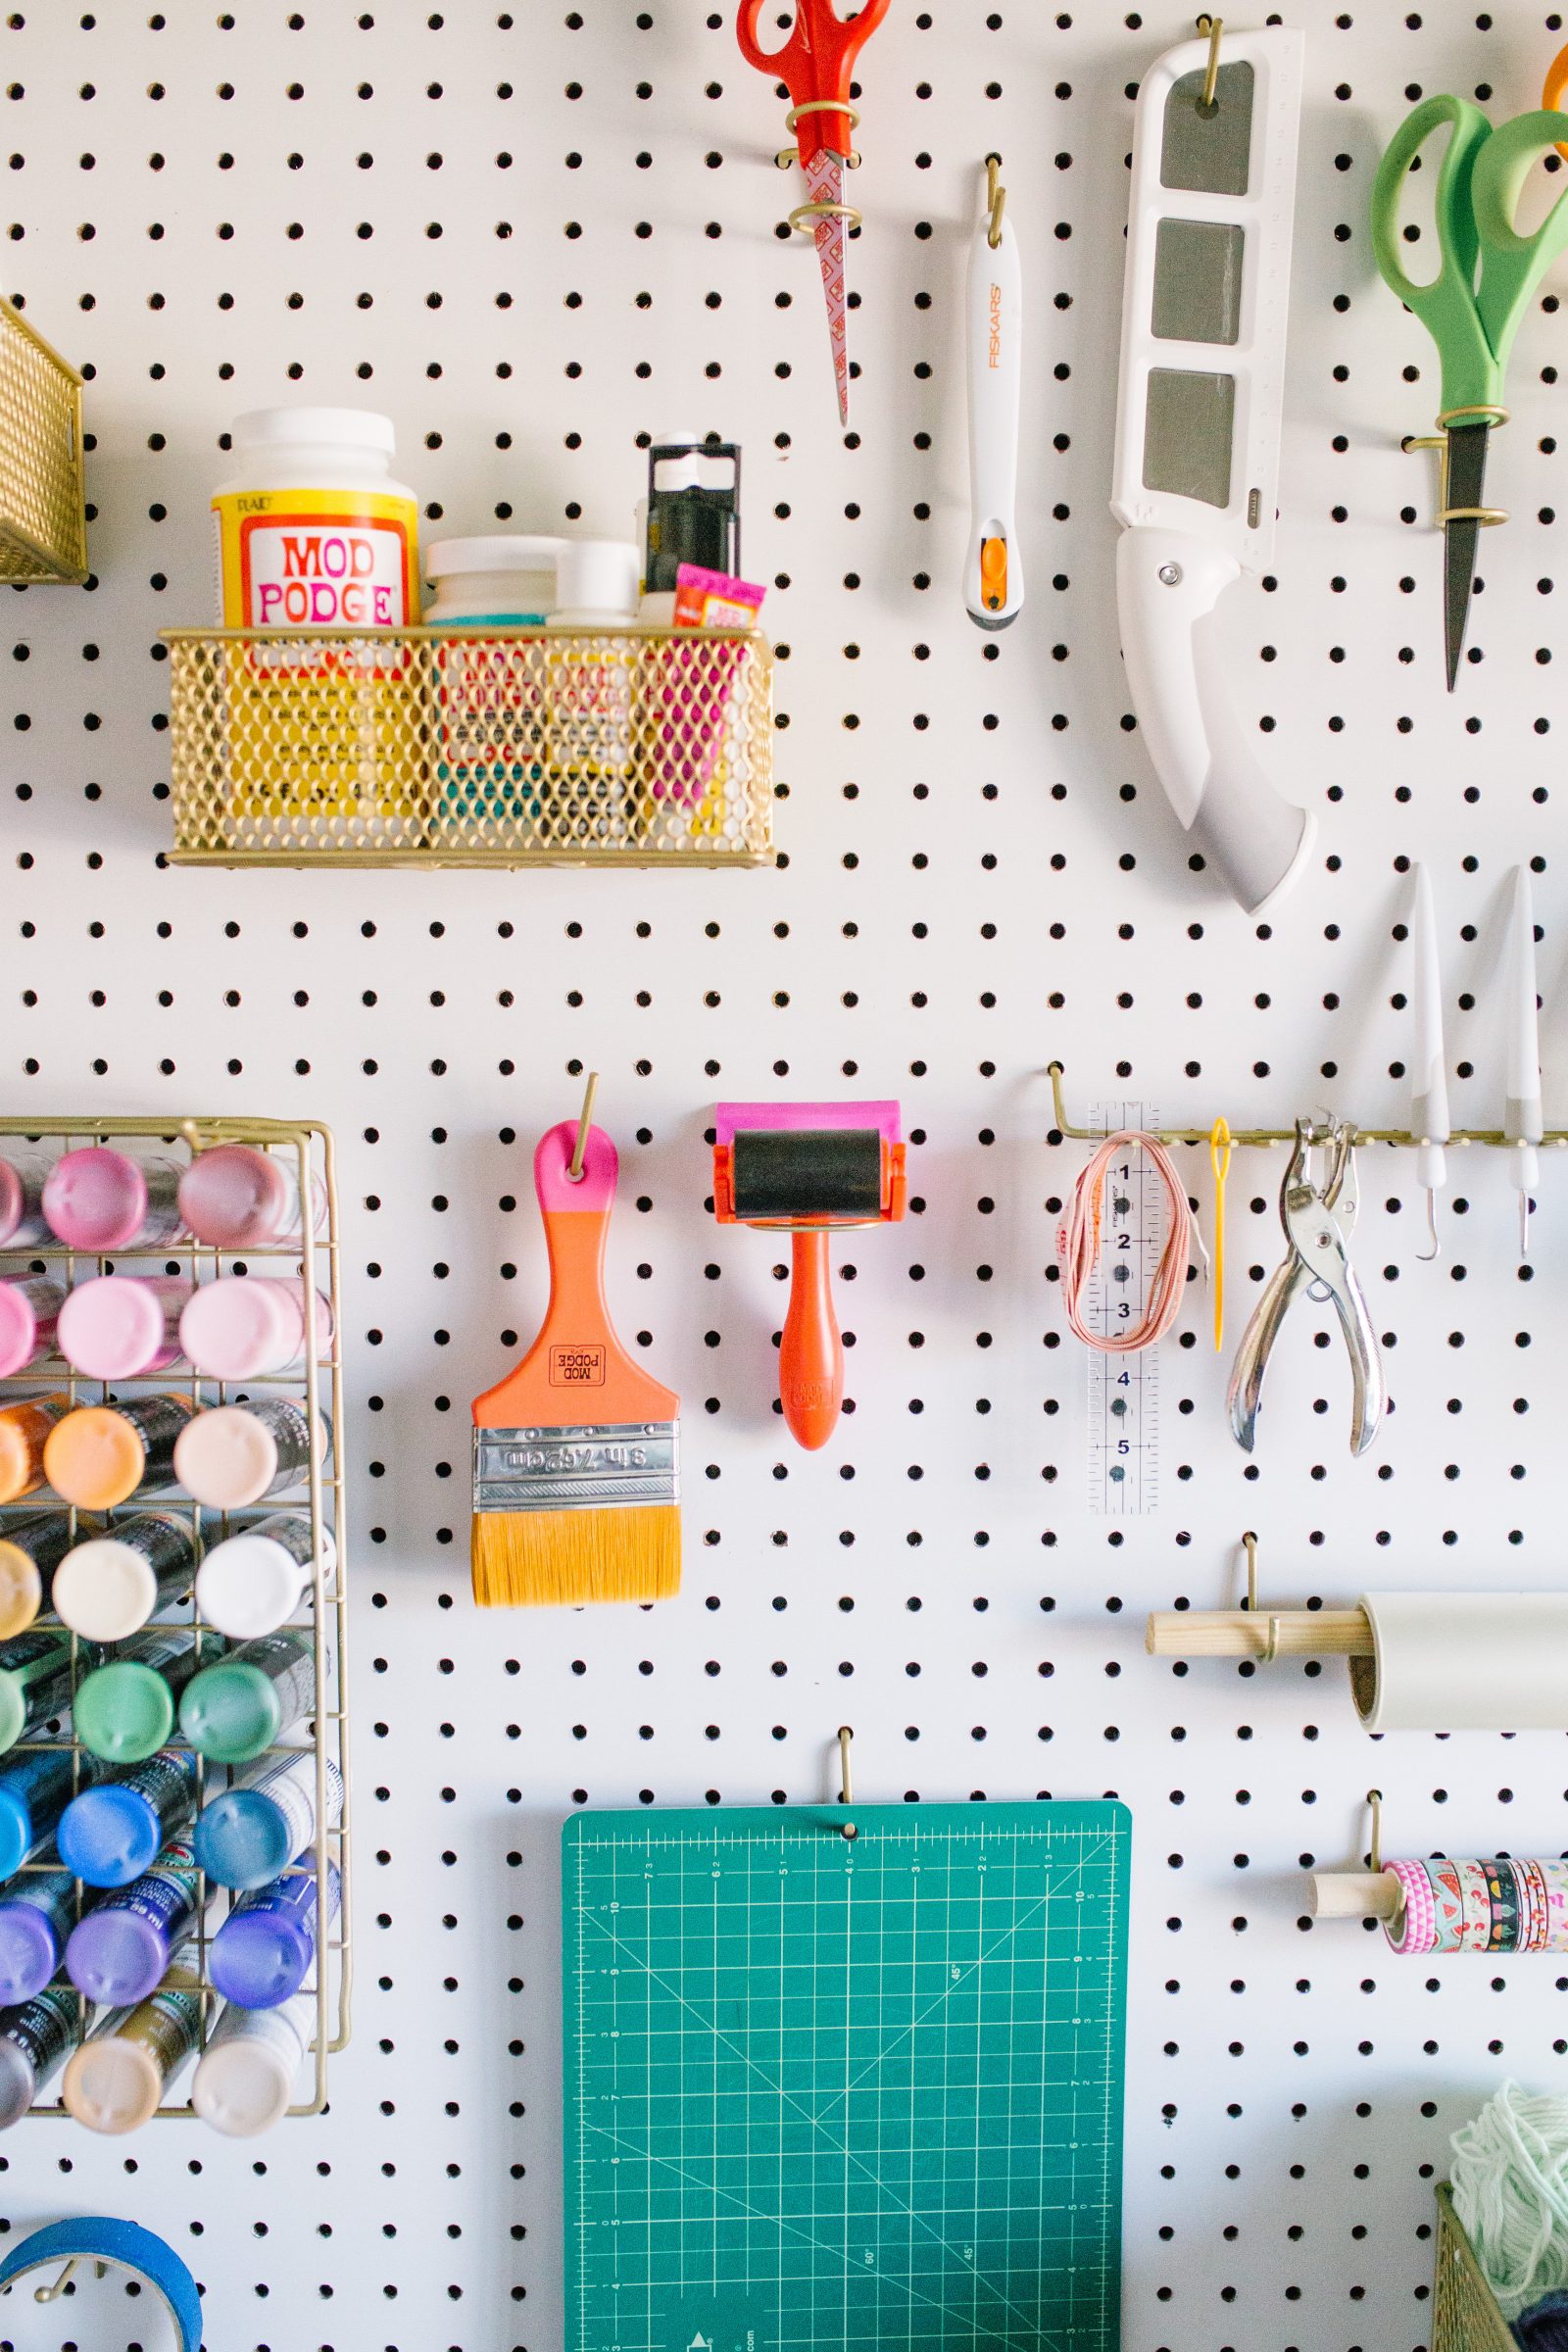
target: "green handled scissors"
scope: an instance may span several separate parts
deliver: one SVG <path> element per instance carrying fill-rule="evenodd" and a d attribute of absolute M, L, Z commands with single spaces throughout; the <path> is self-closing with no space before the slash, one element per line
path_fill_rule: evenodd
<path fill-rule="evenodd" d="M 1511 343 L 1540 278 L 1568 242 L 1568 195 L 1563 196 L 1532 235 L 1522 236 L 1515 225 L 1519 197 L 1533 165 L 1568 136 L 1568 116 L 1546 111 L 1527 113 L 1494 129 L 1485 115 L 1469 102 L 1445 93 L 1424 102 L 1406 119 L 1381 161 L 1372 192 L 1371 226 L 1374 255 L 1385 281 L 1433 335 L 1441 360 L 1443 408 L 1436 421 L 1446 450 L 1442 520 L 1445 534 L 1445 635 L 1448 690 L 1455 684 L 1474 580 L 1479 528 L 1506 516 L 1482 505 L 1489 430 L 1509 417 L 1501 397 Z M 1446 124 L 1453 128 L 1436 179 L 1435 211 L 1441 265 L 1434 279 L 1412 282 L 1401 266 L 1398 207 L 1402 181 L 1425 141 Z"/>

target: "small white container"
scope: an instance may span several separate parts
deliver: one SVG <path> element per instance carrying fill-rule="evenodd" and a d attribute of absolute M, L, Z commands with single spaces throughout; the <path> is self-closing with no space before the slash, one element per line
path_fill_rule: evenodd
<path fill-rule="evenodd" d="M 492 535 L 440 541 L 427 549 L 424 569 L 434 585 L 434 595 L 424 613 L 425 625 L 542 625 L 557 600 L 557 564 L 566 541 L 559 537 L 528 535 Z"/>
<path fill-rule="evenodd" d="M 405 627 L 419 616 L 417 508 L 413 491 L 390 475 L 396 438 L 391 418 L 356 409 L 299 407 L 254 411 L 237 418 L 233 430 L 234 470 L 214 493 L 219 612 L 224 627 Z"/>

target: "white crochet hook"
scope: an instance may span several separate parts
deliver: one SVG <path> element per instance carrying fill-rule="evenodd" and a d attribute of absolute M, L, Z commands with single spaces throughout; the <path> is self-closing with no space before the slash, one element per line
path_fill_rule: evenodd
<path fill-rule="evenodd" d="M 1515 1148 L 1511 1160 L 1511 1179 L 1519 1194 L 1520 1258 L 1528 1255 L 1532 1197 L 1540 1182 L 1539 1149 L 1544 1130 L 1541 1085 L 1535 930 L 1531 885 L 1526 867 L 1515 867 L 1509 933 L 1506 991 L 1507 1023 L 1505 1137 Z"/>
<path fill-rule="evenodd" d="M 1012 623 L 1024 601 L 1024 575 L 1015 523 L 1021 372 L 1022 290 L 1018 250 L 999 177 L 1000 156 L 988 156 L 985 211 L 971 245 L 967 296 L 967 327 L 971 530 L 964 570 L 964 600 L 971 618 L 984 630 L 997 631 Z"/>
<path fill-rule="evenodd" d="M 1412 993 L 1415 1039 L 1411 1077 L 1410 1130 L 1417 1140 L 1416 1177 L 1426 1196 L 1430 1250 L 1418 1254 L 1429 1263 L 1440 1255 L 1435 1204 L 1436 1194 L 1446 1186 L 1446 1147 L 1450 1133 L 1442 1004 L 1442 985 L 1432 892 L 1426 867 L 1418 865 L 1415 871 L 1415 896 L 1412 935 L 1414 972 Z"/>

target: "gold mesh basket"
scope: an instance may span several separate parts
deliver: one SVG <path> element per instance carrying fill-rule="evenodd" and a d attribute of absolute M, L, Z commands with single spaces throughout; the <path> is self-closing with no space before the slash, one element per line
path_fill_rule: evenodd
<path fill-rule="evenodd" d="M 81 378 L 34 330 L 12 305 L 0 298 L 0 580 L 79 583 L 87 576 L 80 405 Z"/>
<path fill-rule="evenodd" d="M 756 866 L 772 863 L 771 653 L 761 636 L 741 632 L 615 630 L 463 629 L 170 632 L 175 864 L 509 866 L 539 865 Z"/>
<path fill-rule="evenodd" d="M 1473 2249 L 1453 2208 L 1449 2186 L 1445 2181 L 1436 2188 L 1439 2223 L 1434 2292 L 1432 2352 L 1518 2352 L 1517 2342 L 1481 2269 Z"/>

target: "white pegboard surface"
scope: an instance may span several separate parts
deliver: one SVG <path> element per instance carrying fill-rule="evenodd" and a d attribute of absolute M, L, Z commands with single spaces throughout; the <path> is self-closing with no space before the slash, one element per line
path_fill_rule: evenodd
<path fill-rule="evenodd" d="M 1304 0 L 1307 69 L 1278 585 L 1227 601 L 1236 689 L 1273 772 L 1322 819 L 1312 870 L 1271 925 L 1252 926 L 1196 877 L 1125 713 L 1106 511 L 1133 86 L 1190 17 L 976 0 L 900 0 L 864 54 L 852 440 L 837 434 L 813 258 L 781 236 L 781 105 L 698 0 L 349 5 L 74 9 L 35 0 L 6 20 L 7 289 L 89 379 L 92 589 L 29 591 L 7 611 L 3 1055 L 10 1109 L 150 1111 L 172 1103 L 328 1119 L 343 1147 L 357 1623 L 360 1997 L 328 2116 L 246 2148 L 180 2125 L 115 2145 L 50 2123 L 3 2143 L 11 2228 L 74 2208 L 119 2210 L 166 2231 L 204 2279 L 215 2346 L 550 2352 L 561 2340 L 556 1826 L 572 1804 L 820 1795 L 838 1722 L 853 1721 L 862 1796 L 1120 1792 L 1136 1814 L 1125 2309 L 1130 2352 L 1394 2352 L 1425 2342 L 1431 2183 L 1453 2127 L 1506 2075 L 1557 2088 L 1566 2016 L 1552 1960 L 1403 1964 L 1355 1929 L 1303 1932 L 1298 1862 L 1359 1843 L 1361 1792 L 1382 1784 L 1392 1849 L 1559 1851 L 1567 1841 L 1560 1739 L 1363 1739 L 1337 1668 L 1174 1669 L 1142 1654 L 1145 1608 L 1229 1596 L 1240 1529 L 1258 1528 L 1268 1592 L 1350 1599 L 1366 1585 L 1561 1581 L 1565 1168 L 1549 1156 L 1529 1282 L 1497 1160 L 1455 1154 L 1445 1260 L 1429 1268 L 1407 1161 L 1368 1153 L 1359 1250 L 1397 1409 L 1370 1457 L 1350 1462 L 1344 1362 L 1293 1331 L 1253 1469 L 1229 1440 L 1200 1300 L 1165 1360 L 1161 1513 L 1108 1527 L 1085 1506 L 1083 1379 L 1045 1271 L 1076 1149 L 1048 1152 L 1047 1057 L 1064 1058 L 1072 1100 L 1143 1091 L 1172 1119 L 1282 1122 L 1324 1100 L 1375 1123 L 1404 1117 L 1404 861 L 1431 862 L 1445 956 L 1456 1124 L 1492 1122 L 1503 1097 L 1494 965 L 1508 866 L 1535 864 L 1550 1119 L 1567 1110 L 1568 908 L 1551 856 L 1561 789 L 1556 564 L 1563 316 L 1550 295 L 1522 330 L 1491 486 L 1516 519 L 1490 537 L 1461 691 L 1444 698 L 1431 476 L 1396 447 L 1437 405 L 1430 344 L 1375 278 L 1363 220 L 1377 152 L 1415 94 L 1457 88 L 1508 115 L 1535 104 L 1557 23 L 1520 5 L 1403 12 Z M 775 584 L 784 870 L 756 875 L 232 875 L 166 870 L 163 626 L 210 617 L 208 498 L 235 412 L 289 398 L 383 407 L 433 525 L 627 528 L 644 434 L 688 417 L 745 445 L 747 570 Z M 686 1405 L 686 1591 L 657 1614 L 475 1616 L 466 1583 L 467 1398 L 495 1379 L 542 1303 L 528 1154 L 593 1065 L 624 1163 L 612 1298 Z M 764 1237 L 712 1228 L 703 1134 L 716 1093 L 902 1096 L 921 1213 L 845 1248 L 855 1415 L 820 1458 L 793 1449 L 768 1406 L 781 1295 Z M 960 607 L 966 469 L 959 333 L 966 250 L 988 147 L 1000 148 L 1028 288 L 1022 523 L 1032 596 L 1014 630 L 988 643 Z M 1233 1336 L 1277 1247 L 1277 1160 L 1239 1154 L 1232 1181 Z"/>

